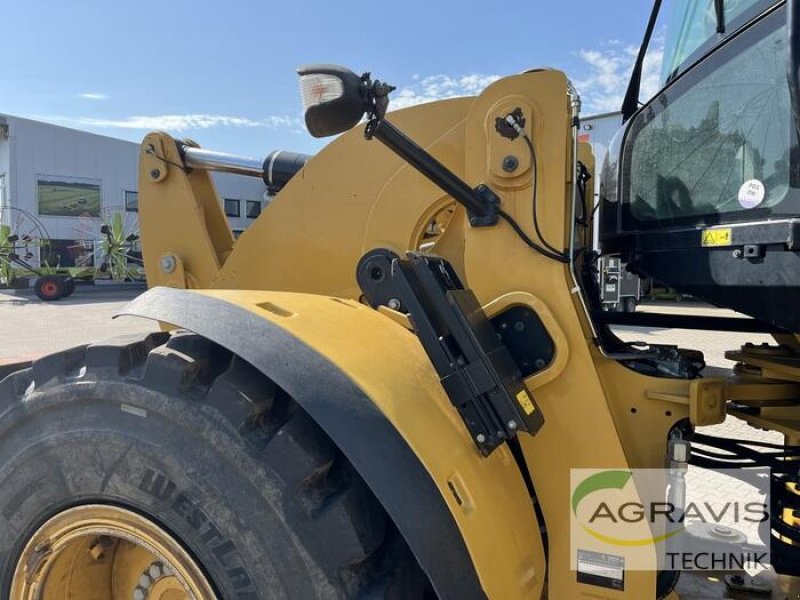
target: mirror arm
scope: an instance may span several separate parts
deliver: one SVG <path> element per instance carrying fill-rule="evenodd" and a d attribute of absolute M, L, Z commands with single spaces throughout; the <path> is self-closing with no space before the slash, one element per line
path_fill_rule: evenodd
<path fill-rule="evenodd" d="M 474 227 L 496 225 L 499 214 L 499 197 L 486 185 L 482 184 L 472 189 L 460 178 L 430 154 L 385 119 L 374 117 L 367 123 L 365 134 L 366 139 L 376 138 L 406 162 L 465 207 L 468 211 L 470 224 Z"/>

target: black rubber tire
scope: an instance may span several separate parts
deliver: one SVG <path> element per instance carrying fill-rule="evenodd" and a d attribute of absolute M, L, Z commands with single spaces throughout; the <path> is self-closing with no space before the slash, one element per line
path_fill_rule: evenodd
<path fill-rule="evenodd" d="M 370 490 L 333 443 L 300 407 L 252 366 L 197 335 L 157 333 L 144 338 L 121 338 L 48 356 L 0 381 L 0 597 L 7 597 L 12 573 L 24 543 L 45 520 L 67 507 L 82 503 L 108 503 L 136 510 L 170 531 L 199 560 L 222 599 L 291 598 L 431 598 L 434 594 L 407 545 Z"/>
<path fill-rule="evenodd" d="M 68 277 L 64 279 L 64 292 L 61 298 L 66 298 L 70 296 L 74 293 L 76 285 L 75 281 L 72 277 Z"/>
<path fill-rule="evenodd" d="M 636 298 L 632 296 L 627 296 L 622 299 L 623 312 L 630 313 L 635 312 L 637 304 L 638 304 Z"/>
<path fill-rule="evenodd" d="M 37 278 L 34 283 L 34 292 L 42 301 L 53 301 L 58 300 L 64 297 L 65 287 L 65 281 L 63 277 L 56 275 L 46 275 Z"/>

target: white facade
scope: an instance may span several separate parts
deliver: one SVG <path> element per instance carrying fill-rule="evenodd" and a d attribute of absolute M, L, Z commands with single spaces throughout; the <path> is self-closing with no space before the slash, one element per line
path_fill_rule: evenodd
<path fill-rule="evenodd" d="M 131 142 L 26 119 L 0 114 L 0 207 L 12 207 L 0 212 L 8 220 L 9 214 L 20 215 L 24 211 L 39 221 L 56 247 L 74 247 L 83 240 L 92 242 L 99 238 L 103 219 L 116 212 L 122 212 L 129 227 L 136 228 L 136 202 L 139 144 Z M 240 202 L 239 217 L 228 217 L 234 232 L 242 231 L 255 219 L 247 214 L 255 215 L 265 203 L 266 186 L 260 179 L 223 174 L 214 174 L 221 202 L 226 198 Z M 232 201 L 227 203 L 230 210 L 236 203 Z M 70 258 L 65 256 L 63 260 L 69 264 Z"/>
<path fill-rule="evenodd" d="M 612 139 L 617 132 L 622 126 L 622 114 L 619 112 L 614 112 L 582 117 L 581 120 L 580 141 L 591 143 L 596 162 L 596 170 L 595 185 L 599 187 L 599 174 Z"/>

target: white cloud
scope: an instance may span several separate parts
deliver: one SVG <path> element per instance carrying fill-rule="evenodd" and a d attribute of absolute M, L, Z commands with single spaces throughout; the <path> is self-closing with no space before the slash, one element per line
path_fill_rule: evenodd
<path fill-rule="evenodd" d="M 583 68 L 567 75 L 576 76 L 574 82 L 582 97 L 584 114 L 616 111 L 620 109 L 632 68 L 638 52 L 638 47 L 623 44 L 620 40 L 612 39 L 604 43 L 601 49 L 579 50 L 578 57 L 582 60 Z M 427 76 L 416 74 L 412 75 L 412 83 L 398 88 L 391 95 L 390 110 L 394 110 L 443 99 L 479 94 L 487 86 L 500 78 L 500 76 L 472 73 L 458 76 L 440 74 Z M 659 89 L 660 77 L 664 46 L 663 36 L 655 36 L 644 62 L 641 87 L 641 100 L 647 100 Z"/>
<path fill-rule="evenodd" d="M 101 93 L 88 92 L 80 94 L 81 98 L 92 100 L 105 100 L 108 98 L 107 94 Z"/>
<path fill-rule="evenodd" d="M 443 99 L 475 95 L 479 94 L 488 85 L 499 79 L 500 75 L 488 75 L 472 73 L 460 76 L 453 76 L 440 74 L 422 77 L 416 74 L 411 77 L 414 83 L 408 86 L 398 88 L 391 94 L 390 110 L 398 109 Z"/>
<path fill-rule="evenodd" d="M 189 130 L 206 129 L 217 127 L 245 127 L 249 128 L 258 127 L 270 129 L 289 128 L 296 128 L 300 126 L 300 119 L 296 117 L 282 116 L 270 116 L 260 119 L 252 119 L 244 117 L 225 115 L 197 114 L 170 114 L 172 115 L 133 116 L 116 119 L 108 119 L 88 117 L 44 117 L 47 120 L 78 127 L 92 127 L 114 129 L 128 129 L 147 130 L 160 129 L 168 131 L 181 132 Z"/>
<path fill-rule="evenodd" d="M 584 113 L 610 112 L 620 110 L 631 72 L 638 53 L 637 46 L 623 45 L 617 40 L 611 40 L 601 49 L 588 50 L 582 49 L 577 54 L 589 71 L 584 77 L 576 78 L 574 83 L 582 97 Z M 653 38 L 643 65 L 640 99 L 644 101 L 653 96 L 659 89 L 661 67 L 664 51 L 664 37 L 657 36 Z"/>

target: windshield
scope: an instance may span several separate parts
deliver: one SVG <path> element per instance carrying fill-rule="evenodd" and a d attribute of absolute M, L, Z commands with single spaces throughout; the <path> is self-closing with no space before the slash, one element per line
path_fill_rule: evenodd
<path fill-rule="evenodd" d="M 674 221 L 711 224 L 730 221 L 734 212 L 738 217 L 751 219 L 755 214 L 773 211 L 789 192 L 792 135 L 789 93 L 786 76 L 786 26 L 784 13 L 773 14 L 747 30 L 733 42 L 716 51 L 662 93 L 658 100 L 634 117 L 625 146 L 630 215 L 639 226 L 648 221 L 656 227 Z"/>
<path fill-rule="evenodd" d="M 721 35 L 717 33 L 717 15 L 714 0 L 673 0 L 667 29 L 662 67 L 662 84 L 666 82 L 689 57 L 708 42 L 713 41 Z M 751 10 L 758 5 L 771 4 L 762 0 L 723 0 L 724 21 L 727 33 L 732 32 L 732 28 L 740 25 L 741 18 L 745 16 L 750 17 Z"/>

